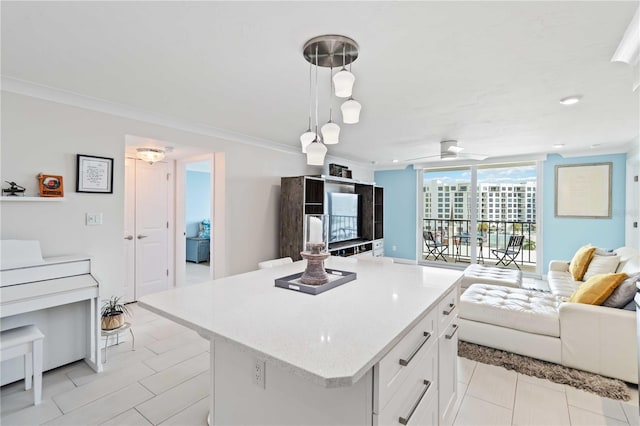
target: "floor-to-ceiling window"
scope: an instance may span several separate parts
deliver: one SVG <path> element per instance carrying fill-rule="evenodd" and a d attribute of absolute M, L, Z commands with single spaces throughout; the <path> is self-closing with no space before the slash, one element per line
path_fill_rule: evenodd
<path fill-rule="evenodd" d="M 537 202 L 537 167 L 534 162 L 525 163 L 425 169 L 423 173 L 421 233 L 422 243 L 422 261 L 453 264 L 480 263 L 516 268 L 531 272 L 536 272 L 537 230 L 536 214 Z"/>

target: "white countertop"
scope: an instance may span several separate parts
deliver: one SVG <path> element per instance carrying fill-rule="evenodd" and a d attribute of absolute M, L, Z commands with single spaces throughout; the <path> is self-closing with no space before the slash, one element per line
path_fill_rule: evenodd
<path fill-rule="evenodd" d="M 357 273 L 357 279 L 315 296 L 275 287 L 274 280 L 304 270 L 304 261 L 269 269 L 258 270 L 205 283 L 145 296 L 139 301 L 140 305 L 190 328 L 209 338 L 222 339 L 315 383 L 325 387 L 349 386 L 356 382 L 371 368 L 454 286 L 462 271 L 401 264 L 379 263 L 347 258 L 332 257 L 324 263 L 326 267 Z"/>

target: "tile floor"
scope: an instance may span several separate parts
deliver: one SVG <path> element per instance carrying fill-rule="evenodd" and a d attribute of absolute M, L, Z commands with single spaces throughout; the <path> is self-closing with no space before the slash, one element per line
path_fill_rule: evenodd
<path fill-rule="evenodd" d="M 208 408 L 209 370 L 209 344 L 194 332 L 131 304 L 133 314 L 131 318 L 136 338 L 136 350 L 132 352 L 130 340 L 109 348 L 109 357 L 102 374 L 96 374 L 81 361 L 45 373 L 43 380 L 43 403 L 37 406 L 31 405 L 31 393 L 23 390 L 22 382 L 3 386 L 0 392 L 0 422 L 3 426 L 20 425 L 205 425 Z M 456 407 L 455 425 L 639 425 L 637 387 L 633 387 L 634 401 L 624 403 L 603 398 L 565 386 L 515 373 L 504 369 L 460 358 L 459 363 L 459 398 Z"/>
<path fill-rule="evenodd" d="M 186 262 L 185 280 L 185 284 L 188 285 L 200 283 L 206 281 L 210 281 L 209 274 L 210 265 L 209 262 L 193 263 L 195 262 Z"/>

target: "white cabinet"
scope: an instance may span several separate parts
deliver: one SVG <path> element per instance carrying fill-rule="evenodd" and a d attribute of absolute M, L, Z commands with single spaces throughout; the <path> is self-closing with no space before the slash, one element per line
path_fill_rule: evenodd
<path fill-rule="evenodd" d="M 426 350 L 423 346 L 414 360 L 416 364 L 409 371 L 405 379 L 390 400 L 377 414 L 378 425 L 434 425 L 438 423 L 422 423 L 426 420 L 430 421 L 430 415 L 425 415 L 425 411 L 433 411 L 437 406 L 438 396 L 437 381 L 438 351 L 437 344 L 430 344 Z"/>
<path fill-rule="evenodd" d="M 314 424 L 321 425 L 370 424 L 374 426 L 393 425 L 429 426 L 441 424 L 455 403 L 457 379 L 456 375 L 457 343 L 456 326 L 457 310 L 456 289 L 436 305 L 406 333 L 373 368 L 352 386 L 333 388 L 320 387 L 266 360 L 266 388 L 254 385 L 251 372 L 257 358 L 223 341 L 216 341 L 212 347 L 216 405 L 215 424 L 259 424 L 276 423 L 282 425 Z"/>
<path fill-rule="evenodd" d="M 452 412 L 457 398 L 457 359 L 458 339 L 457 335 L 458 327 L 458 291 L 455 289 L 449 293 L 445 297 L 440 303 L 438 307 L 438 330 L 439 334 L 438 343 L 439 360 L 438 369 L 439 384 L 438 393 L 438 397 L 439 425 L 451 424 L 453 420 Z"/>
<path fill-rule="evenodd" d="M 326 267 L 357 272 L 358 280 L 316 297 L 273 287 L 273 278 L 303 271 L 304 264 L 296 263 L 219 279 L 212 286 L 192 286 L 146 296 L 139 303 L 211 339 L 212 384 L 210 404 L 213 424 L 238 425 L 263 424 L 296 425 L 438 425 L 442 413 L 451 412 L 449 401 L 455 398 L 456 350 L 447 333 L 457 313 L 457 290 L 454 285 L 461 275 L 458 271 L 382 262 L 370 262 L 333 256 L 326 261 Z M 264 374 L 256 381 L 256 365 Z"/>
<path fill-rule="evenodd" d="M 457 338 L 458 292 L 457 288 L 447 293 L 443 299 L 384 357 L 374 369 L 374 425 L 435 425 L 452 423 L 453 411 L 457 395 Z"/>
<path fill-rule="evenodd" d="M 437 346 L 437 334 L 436 313 L 434 308 L 379 362 L 374 374 L 378 396 L 374 408 L 380 407 L 379 411 L 385 408 L 387 404 L 403 385 L 409 376 L 424 368 L 422 364 L 430 360 L 425 360 L 425 354 Z M 422 378 L 433 382 L 438 370 L 434 368 L 432 373 L 431 370 Z M 433 356 L 437 358 L 437 350 L 433 352 Z M 419 376 L 416 380 L 421 383 Z"/>

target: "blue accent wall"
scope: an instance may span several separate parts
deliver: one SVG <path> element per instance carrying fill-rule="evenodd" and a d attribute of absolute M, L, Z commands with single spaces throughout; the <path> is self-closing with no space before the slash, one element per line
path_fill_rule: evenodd
<path fill-rule="evenodd" d="M 403 170 L 376 171 L 374 175 L 376 185 L 384 187 L 384 202 L 383 206 L 384 228 L 384 246 L 385 256 L 415 260 L 416 256 L 417 190 L 416 171 L 410 166 Z M 392 250 L 395 245 L 396 251 Z"/>
<path fill-rule="evenodd" d="M 569 158 L 564 158 L 556 154 L 548 156 L 543 166 L 543 263 L 544 273 L 548 272 L 548 264 L 550 260 L 570 260 L 578 248 L 588 243 L 603 248 L 612 249 L 624 246 L 625 240 L 625 194 L 626 154 L 622 154 Z M 612 217 L 608 219 L 574 218 L 555 218 L 555 165 L 563 165 L 593 163 L 601 163 L 611 161 L 613 165 L 612 176 Z"/>
<path fill-rule="evenodd" d="M 211 219 L 210 214 L 210 173 L 206 172 L 188 171 L 186 173 L 185 217 L 186 225 L 186 237 L 193 237 L 197 236 L 200 222 L 204 219 Z"/>

